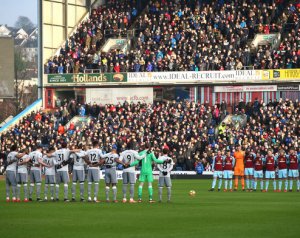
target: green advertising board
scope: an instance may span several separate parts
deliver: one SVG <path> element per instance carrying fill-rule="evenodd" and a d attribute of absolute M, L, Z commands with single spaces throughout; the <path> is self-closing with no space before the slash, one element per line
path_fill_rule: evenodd
<path fill-rule="evenodd" d="M 91 74 L 85 74 L 79 73 L 81 74 L 51 74 L 47 75 L 47 79 L 48 84 L 89 84 L 106 83 L 110 83 L 127 82 L 127 74 L 125 73 L 111 73 Z"/>

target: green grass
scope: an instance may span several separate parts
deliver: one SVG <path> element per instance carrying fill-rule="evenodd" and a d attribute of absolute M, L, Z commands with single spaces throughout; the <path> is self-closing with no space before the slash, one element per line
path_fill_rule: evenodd
<path fill-rule="evenodd" d="M 222 192 L 208 192 L 211 181 L 207 180 L 173 180 L 173 202 L 169 204 L 165 202 L 152 204 L 145 202 L 141 204 L 109 204 L 103 203 L 95 204 L 75 202 L 77 203 L 52 202 L 42 203 L 35 202 L 29 203 L 5 203 L 5 185 L 3 181 L 0 182 L 0 238 L 34 237 L 51 238 L 68 237 L 76 238 L 103 237 L 109 238 L 118 237 L 134 237 L 138 238 L 159 237 L 174 237 L 178 238 L 187 237 L 298 237 L 300 230 L 300 193 L 276 193 L 270 192 L 266 193 L 256 192 L 249 193 L 243 192 L 226 193 Z M 100 199 L 104 200 L 104 186 L 102 180 L 100 186 Z M 187 193 L 193 188 L 196 192 L 196 197 L 190 197 Z M 157 198 L 157 185 L 154 184 L 154 197 Z M 144 198 L 148 197 L 146 187 L 144 187 Z M 121 199 L 121 185 L 117 196 Z M 167 190 L 164 190 L 164 197 Z"/>

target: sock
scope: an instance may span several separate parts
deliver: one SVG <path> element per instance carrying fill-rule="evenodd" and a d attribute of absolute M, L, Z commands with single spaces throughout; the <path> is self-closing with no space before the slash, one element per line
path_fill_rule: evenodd
<path fill-rule="evenodd" d="M 285 190 L 289 189 L 288 188 L 288 180 L 286 178 L 285 183 Z"/>
<path fill-rule="evenodd" d="M 246 185 L 247 189 L 251 189 L 248 187 L 250 186 L 250 182 L 249 179 L 246 179 Z"/>
<path fill-rule="evenodd" d="M 235 189 L 239 188 L 238 187 L 238 177 L 235 177 L 234 181 L 235 185 Z"/>
<path fill-rule="evenodd" d="M 116 201 L 117 199 L 117 187 L 115 186 L 112 187 L 113 195 L 113 200 Z"/>
<path fill-rule="evenodd" d="M 48 184 L 45 184 L 44 191 L 44 197 L 47 197 L 48 193 Z"/>
<path fill-rule="evenodd" d="M 290 186 L 289 187 L 290 190 L 294 189 L 293 188 L 293 180 L 290 180 L 289 183 Z"/>
<path fill-rule="evenodd" d="M 279 180 L 278 182 L 278 186 L 280 191 L 282 190 L 282 180 Z"/>
<path fill-rule="evenodd" d="M 72 182 L 71 194 L 72 192 L 72 198 L 75 198 L 76 185 L 75 181 L 73 184 Z"/>
<path fill-rule="evenodd" d="M 99 191 L 99 183 L 94 183 L 94 187 L 95 185 L 94 190 L 94 198 L 96 198 L 97 199 Z"/>
<path fill-rule="evenodd" d="M 30 184 L 29 193 L 29 198 L 32 198 L 32 196 L 34 188 L 34 183 L 32 183 Z"/>
<path fill-rule="evenodd" d="M 64 184 L 64 199 L 68 199 L 68 184 Z"/>
<path fill-rule="evenodd" d="M 109 199 L 109 195 L 110 187 L 106 186 L 105 190 L 106 198 L 107 202 Z"/>
<path fill-rule="evenodd" d="M 130 199 L 133 199 L 134 197 L 134 190 L 135 184 L 130 184 Z"/>
<path fill-rule="evenodd" d="M 215 187 L 217 178 L 213 178 L 212 186 L 213 190 Z"/>
<path fill-rule="evenodd" d="M 54 196 L 54 184 L 50 184 L 50 190 L 51 198 L 55 197 Z"/>
<path fill-rule="evenodd" d="M 153 187 L 152 186 L 148 186 L 149 198 L 149 200 L 152 200 L 153 196 Z"/>
<path fill-rule="evenodd" d="M 8 183 L 6 183 L 6 197 L 9 198 L 10 196 L 10 187 Z"/>
<path fill-rule="evenodd" d="M 276 189 L 276 185 L 277 187 L 276 182 L 276 180 L 273 181 L 273 187 L 275 191 Z"/>
<path fill-rule="evenodd" d="M 16 191 L 16 195 L 17 199 L 20 199 L 20 191 L 21 185 L 19 184 L 18 183 Z"/>
<path fill-rule="evenodd" d="M 28 196 L 28 185 L 26 184 L 23 185 L 24 193 L 24 198 L 26 198 L 27 200 Z"/>
<path fill-rule="evenodd" d="M 84 182 L 80 182 L 80 196 L 82 200 L 84 196 Z"/>
<path fill-rule="evenodd" d="M 260 182 L 260 187 L 262 191 L 264 187 L 264 183 L 262 179 Z"/>
<path fill-rule="evenodd" d="M 59 199 L 59 186 L 61 185 L 57 184 L 56 185 L 56 199 Z"/>
<path fill-rule="evenodd" d="M 41 183 L 37 183 L 37 189 L 36 194 L 37 198 L 40 198 L 41 188 Z"/>
<path fill-rule="evenodd" d="M 228 184 L 228 180 L 226 178 L 225 180 L 225 188 L 227 191 Z"/>
<path fill-rule="evenodd" d="M 266 190 L 268 190 L 269 184 L 269 180 L 266 180 L 265 189 Z"/>
<path fill-rule="evenodd" d="M 255 180 L 253 178 L 251 181 L 252 187 L 253 190 L 254 186 Z"/>
<path fill-rule="evenodd" d="M 232 189 L 233 181 L 231 178 L 229 182 L 230 189 Z"/>
<path fill-rule="evenodd" d="M 221 189 L 222 183 L 222 179 L 220 177 L 218 184 L 218 189 Z"/>
<path fill-rule="evenodd" d="M 126 199 L 127 188 L 127 184 L 123 184 L 122 189 L 123 194 L 123 198 Z"/>
<path fill-rule="evenodd" d="M 167 193 L 168 201 L 172 200 L 171 199 L 171 187 L 167 187 Z"/>
<path fill-rule="evenodd" d="M 300 180 L 297 180 L 297 190 L 300 190 Z"/>
<path fill-rule="evenodd" d="M 141 199 L 142 197 L 142 192 L 143 188 L 144 187 L 140 186 L 138 188 L 138 198 Z"/>
<path fill-rule="evenodd" d="M 257 188 L 257 180 L 254 180 L 254 182 L 253 189 L 256 190 Z"/>
<path fill-rule="evenodd" d="M 90 182 L 88 182 L 88 197 L 91 197 L 91 189 L 92 183 Z"/>
<path fill-rule="evenodd" d="M 162 201 L 162 197 L 163 187 L 159 187 L 158 192 L 159 197 L 159 201 Z"/>
<path fill-rule="evenodd" d="M 16 186 L 12 186 L 13 199 L 14 198 L 16 197 Z"/>
<path fill-rule="evenodd" d="M 243 176 L 241 179 L 242 189 L 245 189 L 245 180 Z"/>

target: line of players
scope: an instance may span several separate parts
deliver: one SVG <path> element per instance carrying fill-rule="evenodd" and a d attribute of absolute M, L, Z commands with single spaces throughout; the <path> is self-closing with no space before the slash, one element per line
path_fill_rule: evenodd
<path fill-rule="evenodd" d="M 91 149 L 84 151 L 82 145 L 74 146 L 69 149 L 66 143 L 62 143 L 61 149 L 55 150 L 52 146 L 43 155 L 43 148 L 39 145 L 36 150 L 30 153 L 25 148 L 18 153 L 15 145 L 11 146 L 11 151 L 8 155 L 8 165 L 6 169 L 6 201 L 20 202 L 20 192 L 22 184 L 24 189 L 24 202 L 32 201 L 32 197 L 35 184 L 37 201 L 47 201 L 50 189 L 50 201 L 59 201 L 59 196 L 60 184 L 63 184 L 64 190 L 64 201 L 68 202 L 69 164 L 73 165 L 72 176 L 72 186 L 71 190 L 72 196 L 72 201 L 75 201 L 77 183 L 79 183 L 80 189 L 80 201 L 85 201 L 85 193 L 84 189 L 85 177 L 85 165 L 88 165 L 87 179 L 88 185 L 88 202 L 100 202 L 98 199 L 100 175 L 100 165 L 105 169 L 105 189 L 106 201 L 110 203 L 110 188 L 112 189 L 113 195 L 113 202 L 117 202 L 117 175 L 116 168 L 118 163 L 124 165 L 123 176 L 123 185 L 122 189 L 123 193 L 123 203 L 127 202 L 127 189 L 130 184 L 130 203 L 137 203 L 134 199 L 134 189 L 136 181 L 135 165 L 149 154 L 150 151 L 141 155 L 136 151 L 132 150 L 131 143 L 128 143 L 127 149 L 119 155 L 115 146 L 113 146 L 111 152 L 104 154 L 99 147 L 98 141 L 94 141 Z M 171 198 L 171 193 L 169 193 L 171 186 L 170 172 L 173 168 L 173 162 L 171 158 L 167 156 L 169 150 L 163 149 L 163 154 L 160 158 L 164 163 L 157 165 L 159 172 L 159 199 L 161 202 L 162 196 L 162 189 L 165 185 L 168 189 L 168 202 Z M 45 167 L 45 177 L 44 200 L 41 199 L 42 167 Z M 28 167 L 30 167 L 29 172 L 30 182 L 29 195 L 28 192 Z M 92 186 L 94 183 L 94 196 L 92 200 Z M 12 199 L 9 197 L 12 189 Z M 141 202 L 141 197 L 138 201 Z"/>
<path fill-rule="evenodd" d="M 284 192 L 293 191 L 293 182 L 296 181 L 297 190 L 299 193 L 300 189 L 299 173 L 298 166 L 300 161 L 294 149 L 291 149 L 287 155 L 283 149 L 277 154 L 273 156 L 272 150 L 268 150 L 267 154 L 264 158 L 259 152 L 255 153 L 247 151 L 244 158 L 244 173 L 246 180 L 247 191 L 256 191 L 258 186 L 258 181 L 260 181 L 260 190 L 263 192 L 267 192 L 269 187 L 269 180 L 273 181 L 273 186 L 274 192 L 281 192 L 283 181 L 284 183 Z M 219 151 L 213 160 L 213 180 L 211 189 L 208 191 L 214 191 L 218 178 L 218 191 L 220 191 L 222 186 L 222 179 L 225 179 L 224 191 L 228 191 L 228 182 L 229 184 L 229 190 L 232 191 L 232 185 L 233 173 L 236 162 L 236 159 L 231 155 L 230 151 L 227 151 L 225 156 L 223 156 L 221 151 Z M 278 171 L 277 181 L 278 179 L 278 188 L 277 190 L 276 171 Z M 244 187 L 242 191 L 245 191 Z"/>

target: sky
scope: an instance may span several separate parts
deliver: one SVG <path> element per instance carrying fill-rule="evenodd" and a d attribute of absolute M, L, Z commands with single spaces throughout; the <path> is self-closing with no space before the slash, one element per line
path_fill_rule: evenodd
<path fill-rule="evenodd" d="M 37 22 L 37 0 L 0 0 L 0 25 L 5 24 L 12 27 L 15 23 L 19 16 L 25 16 L 29 18 L 36 26 Z"/>

